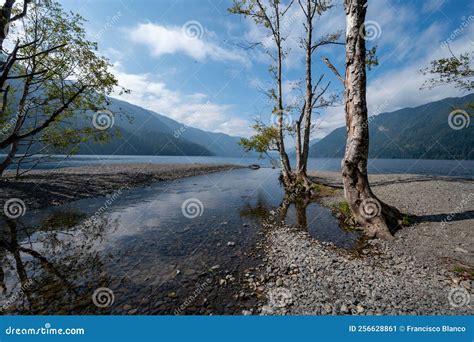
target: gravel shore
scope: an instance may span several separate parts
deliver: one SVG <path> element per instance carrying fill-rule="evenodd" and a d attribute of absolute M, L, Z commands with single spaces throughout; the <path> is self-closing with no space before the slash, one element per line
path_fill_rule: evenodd
<path fill-rule="evenodd" d="M 0 204 L 11 198 L 18 198 L 24 201 L 28 209 L 35 209 L 62 204 L 80 199 L 107 195 L 119 189 L 143 186 L 156 182 L 169 181 L 182 178 L 235 169 L 241 167 L 233 165 L 175 164 L 161 165 L 155 164 L 121 164 L 113 165 L 68 168 L 51 170 L 35 170 L 19 179 L 15 179 L 13 173 L 6 172 L 6 177 L 0 180 Z"/>
<path fill-rule="evenodd" d="M 472 290 L 473 268 L 474 184 L 471 180 L 409 175 L 378 175 L 370 177 L 374 191 L 380 199 L 398 207 L 404 212 L 415 215 L 417 223 L 398 232 L 394 241 L 369 240 L 363 250 L 356 252 L 339 249 L 328 243 L 321 243 L 310 237 L 308 233 L 283 225 L 272 225 L 266 228 L 264 244 L 265 258 L 260 270 L 266 280 L 266 303 L 256 311 L 265 314 L 314 315 L 346 314 L 423 315 L 431 314 L 462 315 L 473 313 Z M 343 200 L 342 186 L 337 173 L 319 173 L 316 181 L 339 188 L 333 196 L 322 198 L 321 203 L 326 206 L 332 206 Z"/>

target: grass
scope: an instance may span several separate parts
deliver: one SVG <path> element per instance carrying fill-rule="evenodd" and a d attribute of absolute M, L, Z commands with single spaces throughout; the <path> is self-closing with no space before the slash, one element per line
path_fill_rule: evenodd
<path fill-rule="evenodd" d="M 402 219 L 402 226 L 407 227 L 412 225 L 416 223 L 415 222 L 414 218 L 408 215 L 404 215 Z"/>
<path fill-rule="evenodd" d="M 317 183 L 313 183 L 311 187 L 312 187 L 312 190 L 321 196 L 329 196 L 334 194 L 335 190 L 332 188 L 328 186 L 321 184 Z"/>
<path fill-rule="evenodd" d="M 474 270 L 470 269 L 457 265 L 458 266 L 454 266 L 452 269 L 453 272 L 466 277 L 470 279 L 474 279 Z"/>
<path fill-rule="evenodd" d="M 349 204 L 345 201 L 341 201 L 343 202 L 339 202 L 338 207 L 339 212 L 345 217 L 347 217 L 347 218 L 352 216 L 352 213 Z"/>

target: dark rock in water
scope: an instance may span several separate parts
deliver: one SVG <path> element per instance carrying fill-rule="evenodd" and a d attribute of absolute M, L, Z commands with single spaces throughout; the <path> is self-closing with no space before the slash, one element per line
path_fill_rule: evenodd
<path fill-rule="evenodd" d="M 249 168 L 253 170 L 257 170 L 260 169 L 260 165 L 256 164 L 253 164 L 249 165 Z"/>

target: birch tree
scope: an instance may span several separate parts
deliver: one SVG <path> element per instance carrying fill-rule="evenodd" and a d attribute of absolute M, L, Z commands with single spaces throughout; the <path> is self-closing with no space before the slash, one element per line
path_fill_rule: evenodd
<path fill-rule="evenodd" d="M 314 29 L 314 22 L 316 17 L 321 15 L 333 7 L 331 1 L 325 0 L 298 0 L 299 6 L 304 16 L 305 20 L 303 24 L 306 36 L 301 39 L 301 46 L 305 53 L 305 66 L 304 99 L 299 118 L 295 121 L 296 153 L 296 164 L 295 171 L 297 185 L 303 187 L 308 194 L 311 190 L 312 184 L 307 174 L 307 169 L 310 145 L 310 139 L 313 125 L 312 120 L 313 111 L 317 108 L 324 108 L 333 104 L 338 97 L 332 96 L 326 98 L 324 97 L 331 83 L 329 82 L 323 85 L 325 75 L 322 73 L 314 84 L 313 79 L 313 57 L 317 52 L 320 47 L 332 44 L 344 44 L 337 42 L 341 34 L 337 32 L 323 36 L 317 39 L 315 38 Z"/>
<path fill-rule="evenodd" d="M 344 193 L 356 221 L 364 228 L 367 235 L 388 239 L 393 238 L 390 228 L 401 223 L 401 215 L 398 210 L 380 201 L 372 191 L 368 180 L 367 167 L 369 148 L 369 132 L 366 96 L 366 53 L 365 30 L 364 26 L 367 8 L 367 0 L 344 0 L 344 7 L 347 25 L 346 34 L 346 66 L 344 83 L 345 87 L 345 105 L 347 136 L 345 155 L 342 161 L 342 173 L 344 188 Z"/>
<path fill-rule="evenodd" d="M 285 146 L 285 114 L 287 110 L 284 105 L 283 80 L 282 72 L 283 66 L 283 61 L 285 56 L 284 49 L 284 44 L 285 38 L 282 33 L 282 28 L 281 26 L 283 18 L 293 4 L 293 0 L 291 0 L 285 7 L 280 0 L 269 0 L 265 3 L 261 0 L 234 0 L 233 6 L 228 10 L 232 13 L 250 17 L 254 22 L 267 30 L 277 52 L 271 56 L 275 63 L 274 67 L 270 68 L 275 81 L 276 87 L 268 93 L 274 102 L 274 107 L 272 112 L 277 118 L 277 135 L 274 141 L 279 155 L 282 172 L 282 179 L 283 183 L 287 189 L 291 189 L 294 184 L 294 177 L 287 152 Z"/>

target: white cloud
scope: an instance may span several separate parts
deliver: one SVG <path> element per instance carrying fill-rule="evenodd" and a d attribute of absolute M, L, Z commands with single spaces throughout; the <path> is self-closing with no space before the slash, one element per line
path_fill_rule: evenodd
<path fill-rule="evenodd" d="M 178 91 L 174 91 L 168 88 L 167 84 L 155 80 L 155 77 L 149 74 L 131 74 L 124 72 L 119 64 L 116 64 L 112 71 L 118 79 L 120 85 L 131 90 L 131 94 L 114 95 L 123 100 L 153 111 L 171 118 L 188 126 L 214 132 L 220 132 L 232 135 L 248 136 L 252 133 L 250 127 L 250 122 L 244 119 L 232 117 L 230 112 L 232 108 L 228 105 L 215 103 L 210 100 L 206 94 L 200 93 L 184 94 Z"/>
<path fill-rule="evenodd" d="M 197 22 L 189 22 L 192 24 L 184 25 L 183 27 L 173 26 L 168 27 L 151 23 L 141 23 L 134 27 L 129 29 L 128 38 L 133 42 L 146 45 L 154 57 L 159 57 L 166 54 L 172 54 L 181 53 L 186 55 L 199 61 L 204 61 L 210 59 L 216 61 L 225 61 L 238 62 L 244 64 L 249 63 L 240 51 L 230 50 L 220 46 L 209 40 L 204 39 L 206 34 L 210 37 L 215 36 L 206 30 Z"/>
<path fill-rule="evenodd" d="M 374 115 L 407 107 L 414 107 L 449 97 L 462 96 L 466 93 L 449 85 L 444 85 L 430 89 L 419 89 L 429 77 L 424 75 L 419 71 L 429 66 L 431 61 L 443 57 L 450 56 L 450 51 L 441 43 L 451 35 L 443 35 L 442 30 L 435 23 L 419 34 L 419 38 L 410 40 L 405 49 L 416 49 L 409 54 L 418 57 L 411 60 L 406 59 L 407 63 L 391 71 L 386 72 L 371 79 L 370 71 L 367 92 L 369 115 Z M 320 130 L 315 133 L 315 137 L 322 137 L 328 134 L 334 129 L 345 125 L 344 110 L 342 106 L 325 110 L 322 117 L 323 121 Z M 474 22 L 466 28 L 450 42 L 450 46 L 455 55 L 472 51 L 472 42 L 468 39 L 474 35 Z"/>

